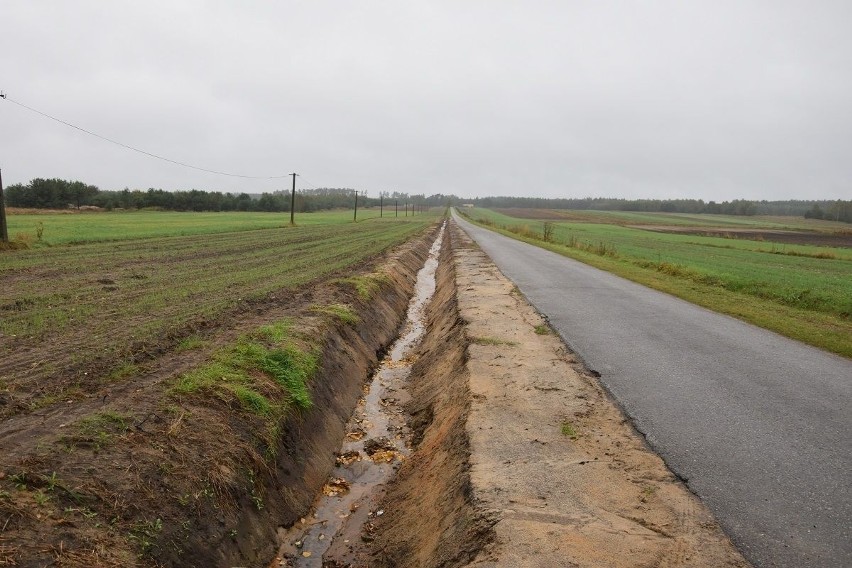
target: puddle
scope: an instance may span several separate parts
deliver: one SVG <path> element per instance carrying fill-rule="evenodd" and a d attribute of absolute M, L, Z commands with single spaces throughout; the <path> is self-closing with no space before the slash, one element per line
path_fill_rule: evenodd
<path fill-rule="evenodd" d="M 383 487 L 409 453 L 410 432 L 406 426 L 402 406 L 408 399 L 404 386 L 412 365 L 411 355 L 425 332 L 425 308 L 434 293 L 436 285 L 435 274 L 446 222 L 430 249 L 428 258 L 418 273 L 414 294 L 408 308 L 406 323 L 401 334 L 393 344 L 368 385 L 347 427 L 347 433 L 337 458 L 337 463 L 311 513 L 288 529 L 279 531 L 280 552 L 271 567 L 321 568 L 325 566 L 347 566 L 354 562 L 359 553 L 364 551 L 371 540 L 372 520 L 385 512 L 376 507 L 383 493 Z"/>

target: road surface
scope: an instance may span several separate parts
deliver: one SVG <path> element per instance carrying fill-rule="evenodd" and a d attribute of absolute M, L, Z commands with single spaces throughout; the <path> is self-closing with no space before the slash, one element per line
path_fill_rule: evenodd
<path fill-rule="evenodd" d="M 852 567 L 852 361 L 842 358 L 628 281 L 573 260 L 473 225 L 455 216 L 458 222 L 549 321 L 575 353 L 593 370 L 667 464 L 708 505 L 740 551 L 757 567 Z"/>

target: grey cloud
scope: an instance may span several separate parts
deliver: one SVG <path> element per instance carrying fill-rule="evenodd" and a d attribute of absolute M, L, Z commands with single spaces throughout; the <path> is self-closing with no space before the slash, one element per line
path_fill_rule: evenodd
<path fill-rule="evenodd" d="M 200 166 L 255 175 L 301 172 L 313 184 L 417 192 L 453 192 L 463 195 L 517 194 L 555 196 L 692 197 L 708 199 L 852 198 L 852 73 L 852 5 L 846 2 L 358 2 L 79 2 L 10 0 L 3 3 L 4 34 L 0 38 L 1 86 L 12 98 L 122 142 Z M 127 186 L 260 192 L 278 188 L 284 182 L 235 180 L 184 169 L 125 151 L 0 101 L 0 164 L 7 184 L 39 177 L 76 178 L 111 189 Z"/>

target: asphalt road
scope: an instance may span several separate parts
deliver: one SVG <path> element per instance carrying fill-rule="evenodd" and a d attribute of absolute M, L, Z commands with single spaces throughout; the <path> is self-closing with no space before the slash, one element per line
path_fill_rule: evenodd
<path fill-rule="evenodd" d="M 601 376 L 602 382 L 673 471 L 707 504 L 732 540 L 748 560 L 758 567 L 852 567 L 852 362 L 642 286 L 559 255 L 477 227 L 456 217 L 458 222 L 549 321 L 573 351 Z"/>

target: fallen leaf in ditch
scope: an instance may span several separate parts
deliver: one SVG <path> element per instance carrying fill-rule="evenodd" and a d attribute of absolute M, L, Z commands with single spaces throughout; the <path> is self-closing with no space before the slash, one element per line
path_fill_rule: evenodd
<path fill-rule="evenodd" d="M 338 466 L 347 467 L 353 463 L 361 460 L 361 454 L 357 451 L 352 450 L 339 455 L 336 458 L 336 462 Z"/>
<path fill-rule="evenodd" d="M 374 463 L 391 463 L 398 459 L 401 459 L 401 456 L 398 452 L 390 450 L 381 450 L 373 453 L 370 457 Z"/>
<path fill-rule="evenodd" d="M 346 435 L 346 441 L 356 441 L 360 440 L 365 436 L 365 432 L 361 428 L 350 431 Z"/>
<path fill-rule="evenodd" d="M 332 497 L 347 494 L 350 488 L 349 482 L 342 478 L 332 478 L 327 482 L 323 488 L 323 494 Z"/>

